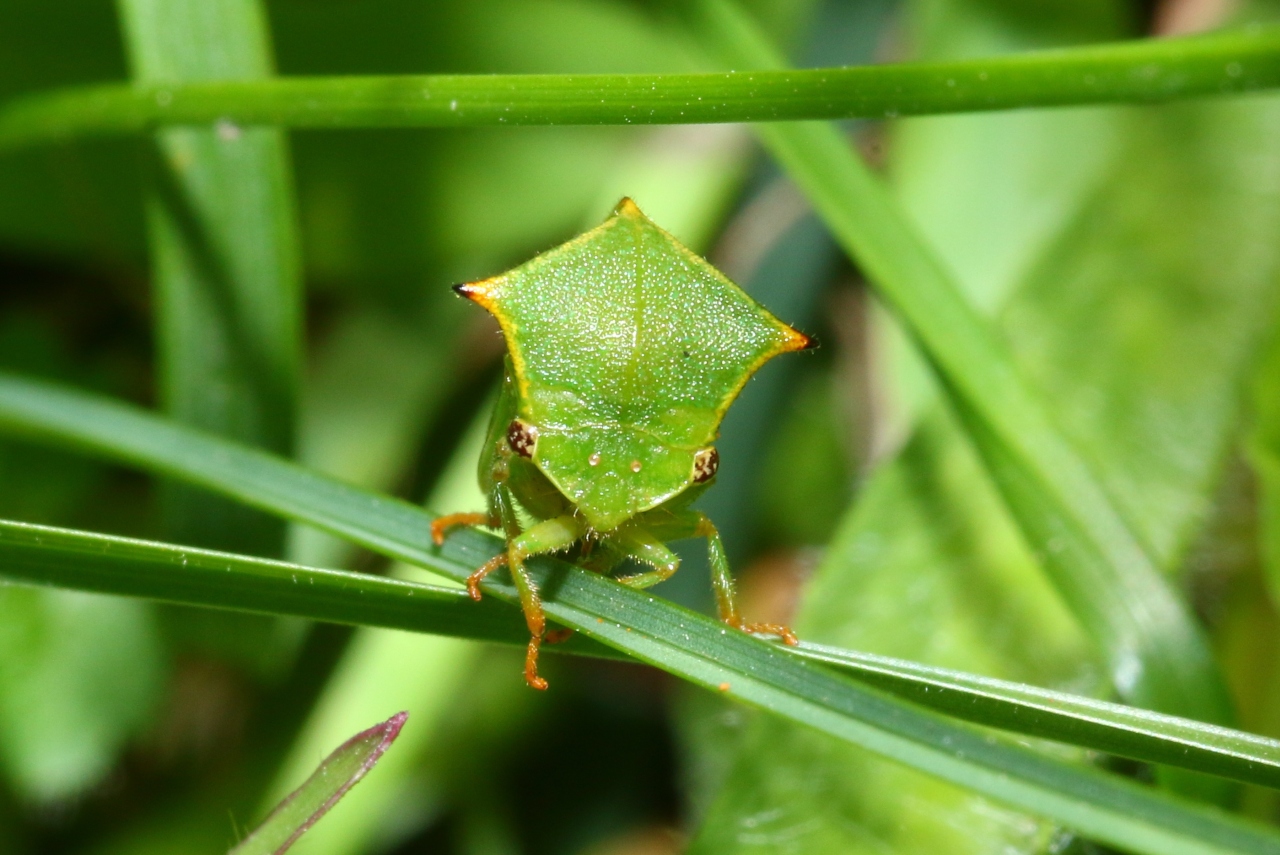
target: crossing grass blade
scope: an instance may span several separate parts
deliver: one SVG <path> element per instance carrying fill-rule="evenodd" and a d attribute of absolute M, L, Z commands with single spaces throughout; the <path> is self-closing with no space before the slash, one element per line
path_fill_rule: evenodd
<path fill-rule="evenodd" d="M 285 78 L 276 80 L 95 86 L 26 96 L 0 108 L 0 151 L 74 137 L 131 134 L 166 125 L 210 125 L 223 120 L 241 125 L 322 128 L 379 127 L 461 127 L 532 124 L 667 124 L 828 119 L 897 116 L 1101 103 L 1140 103 L 1264 90 L 1280 85 L 1280 26 L 1262 26 L 1207 35 L 1044 51 L 984 60 L 804 70 L 741 71 L 734 73 L 683 74 L 406 76 Z"/>
<path fill-rule="evenodd" d="M 459 637 L 478 641 L 526 645 L 528 633 L 510 607 L 489 597 L 476 604 L 464 591 L 401 579 L 347 571 L 321 569 L 258 557 L 0 520 L 0 578 L 7 581 L 142 598 L 178 604 L 307 618 L 314 620 Z M 612 657 L 619 655 L 587 639 L 576 636 L 548 650 Z"/>
<path fill-rule="evenodd" d="M 697 684 L 751 704 L 1014 807 L 1045 816 L 1097 840 L 1151 855 L 1187 853 L 1280 853 L 1280 834 L 1211 809 L 1190 804 L 1118 777 L 1052 759 L 838 675 L 819 664 L 807 662 L 770 643 L 727 629 L 723 624 L 561 562 L 546 560 L 531 564 L 552 620 L 596 641 Z M 270 455 L 188 429 L 112 400 L 0 373 L 0 430 L 36 441 L 59 444 L 192 483 L 290 519 L 306 522 L 375 550 L 461 580 L 500 548 L 498 539 L 476 532 L 461 532 L 440 549 L 430 545 L 429 515 L 407 503 L 342 485 Z M 518 600 L 513 587 L 494 579 L 485 589 L 488 594 L 511 603 Z"/>

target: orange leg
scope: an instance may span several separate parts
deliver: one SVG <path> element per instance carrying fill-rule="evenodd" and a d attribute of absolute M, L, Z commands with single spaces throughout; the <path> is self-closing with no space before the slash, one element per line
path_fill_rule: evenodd
<path fill-rule="evenodd" d="M 558 552 L 569 548 L 585 534 L 585 523 L 570 514 L 541 521 L 511 541 L 507 551 L 512 579 L 517 589 L 531 638 L 526 652 L 525 673 L 526 682 L 534 689 L 544 690 L 548 683 L 537 674 L 537 661 L 539 648 L 546 634 L 546 621 L 539 592 L 524 563 L 526 558 L 536 555 Z"/>
<path fill-rule="evenodd" d="M 549 633 L 545 632 L 545 616 L 542 610 L 540 597 L 531 586 L 520 585 L 522 605 L 531 637 L 527 647 L 524 673 L 527 684 L 536 690 L 545 690 L 548 686 L 547 682 L 537 674 L 537 662 L 540 645 L 544 639 L 553 644 L 565 640 L 573 630 L 559 630 Z M 473 600 L 480 601 L 482 596 L 478 586 L 484 577 L 508 563 L 508 556 L 505 552 L 492 558 L 469 576 L 466 582 L 469 595 Z M 522 565 L 520 571 L 523 576 Z"/>
<path fill-rule="evenodd" d="M 545 634 L 545 618 L 539 594 L 529 581 L 522 563 L 517 563 L 518 570 L 513 572 L 520 595 L 522 608 L 530 634 L 530 640 L 527 647 L 524 671 L 526 682 L 531 688 L 541 691 L 548 688 L 548 682 L 539 676 L 537 668 L 539 649 Z"/>
<path fill-rule="evenodd" d="M 469 594 L 472 599 L 479 602 L 482 596 L 478 584 L 488 575 L 499 568 L 507 564 L 508 560 L 506 553 L 502 553 L 490 559 L 483 565 L 469 576 L 466 581 L 466 586 Z"/>
<path fill-rule="evenodd" d="M 785 644 L 794 646 L 799 644 L 798 636 L 788 627 L 780 624 L 764 623 L 744 623 L 736 615 L 734 619 L 725 619 L 726 623 L 744 632 L 752 634 L 761 633 L 779 636 Z"/>
<path fill-rule="evenodd" d="M 443 545 L 447 531 L 452 528 L 459 526 L 483 526 L 495 528 L 502 522 L 487 513 L 470 512 L 449 514 L 441 516 L 432 521 L 431 526 L 432 540 L 437 547 Z"/>
<path fill-rule="evenodd" d="M 545 691 L 549 685 L 545 679 L 539 676 L 537 669 L 537 663 L 539 648 L 542 639 L 536 635 L 531 637 L 527 648 L 524 674 L 527 685 L 536 690 Z"/>
<path fill-rule="evenodd" d="M 545 520 L 521 533 L 513 514 L 462 513 L 443 516 L 432 522 L 432 538 L 438 544 L 442 543 L 447 529 L 459 525 L 485 525 L 496 528 L 501 525 L 507 533 L 507 550 L 487 561 L 466 579 L 468 595 L 478 602 L 481 598 L 480 583 L 489 574 L 505 565 L 509 567 L 531 637 L 527 648 L 524 673 L 526 681 L 533 689 L 543 690 L 547 688 L 547 682 L 537 674 L 537 661 L 540 646 L 545 637 L 549 644 L 564 640 L 572 631 L 558 630 L 547 634 L 546 621 L 537 587 L 523 564 L 529 556 L 561 551 L 571 547 L 585 534 L 585 523 L 569 514 Z M 510 506 L 501 504 L 504 493 L 500 485 L 496 494 L 500 509 Z"/>
<path fill-rule="evenodd" d="M 713 524 L 704 516 L 700 515 L 696 529 L 696 534 L 707 538 L 713 585 L 720 619 L 729 625 L 748 633 L 761 633 L 777 635 L 788 645 L 798 645 L 799 641 L 795 633 L 787 626 L 768 623 L 747 623 L 743 621 L 737 605 L 735 588 L 721 540 Z"/>

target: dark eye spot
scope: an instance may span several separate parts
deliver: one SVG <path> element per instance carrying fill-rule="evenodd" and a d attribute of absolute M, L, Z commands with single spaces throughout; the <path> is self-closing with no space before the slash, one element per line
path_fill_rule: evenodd
<path fill-rule="evenodd" d="M 538 434 L 537 428 L 517 419 L 511 422 L 507 431 L 507 439 L 511 448 L 516 454 L 528 458 L 532 458 L 535 450 Z"/>
<path fill-rule="evenodd" d="M 694 483 L 701 483 L 709 480 L 716 475 L 719 465 L 719 453 L 713 446 L 697 451 L 694 458 L 692 479 Z"/>
<path fill-rule="evenodd" d="M 682 350 L 682 356 L 685 358 L 689 358 L 690 354 L 688 350 Z"/>

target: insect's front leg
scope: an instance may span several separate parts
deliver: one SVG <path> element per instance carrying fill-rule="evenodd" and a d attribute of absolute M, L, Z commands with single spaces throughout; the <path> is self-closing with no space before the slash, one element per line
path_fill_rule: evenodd
<path fill-rule="evenodd" d="M 470 597 L 477 602 L 481 600 L 480 583 L 487 575 L 508 563 L 508 554 L 512 544 L 521 534 L 520 524 L 512 495 L 504 480 L 493 483 L 490 493 L 489 504 L 493 521 L 488 524 L 492 527 L 502 527 L 505 537 L 507 549 L 492 558 L 467 577 L 466 586 Z"/>
<path fill-rule="evenodd" d="M 443 546 L 448 530 L 462 526 L 480 526 L 495 528 L 499 526 L 500 522 L 491 512 L 461 512 L 442 515 L 433 520 L 431 524 L 431 534 L 433 543 L 437 546 Z"/>
<path fill-rule="evenodd" d="M 510 469 L 511 450 L 506 437 L 507 427 L 517 410 L 517 395 L 508 356 L 505 362 L 504 380 L 490 419 L 482 452 L 478 464 L 478 481 L 487 501 L 487 513 L 456 513 L 440 516 L 431 523 L 431 535 L 436 546 L 442 546 L 449 529 L 459 526 L 484 526 L 492 528 L 502 528 L 508 541 L 519 534 L 519 526 L 510 492 L 505 487 Z M 479 599 L 474 589 L 472 596 Z"/>
<path fill-rule="evenodd" d="M 519 525 L 509 490 L 505 486 L 509 465 L 509 450 L 505 446 L 505 439 L 495 443 L 488 443 L 486 454 L 482 457 L 480 483 L 486 494 L 488 512 L 467 512 L 444 514 L 431 522 L 431 536 L 436 547 L 443 545 L 447 532 L 456 526 L 483 526 L 491 528 L 502 528 L 508 539 L 519 534 Z"/>
<path fill-rule="evenodd" d="M 505 558 L 512 575 L 531 636 L 526 652 L 525 679 L 531 687 L 542 690 L 547 688 L 547 682 L 537 674 L 537 661 L 539 648 L 546 633 L 546 620 L 538 590 L 524 563 L 528 557 L 562 551 L 571 547 L 586 534 L 586 522 L 572 515 L 562 515 L 541 522 L 531 527 L 509 542 Z"/>

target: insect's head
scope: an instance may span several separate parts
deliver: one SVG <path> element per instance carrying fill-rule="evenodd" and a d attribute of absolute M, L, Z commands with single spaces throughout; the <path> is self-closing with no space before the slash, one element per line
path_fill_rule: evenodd
<path fill-rule="evenodd" d="M 538 449 L 538 439 L 541 433 L 537 426 L 518 418 L 512 420 L 507 427 L 506 436 L 508 446 L 514 454 L 531 460 L 535 459 Z M 693 451 L 689 475 L 689 485 L 702 484 L 714 478 L 718 471 L 720 459 L 718 450 L 712 445 Z M 625 468 L 636 476 L 644 471 L 643 446 L 634 450 L 630 460 L 625 462 Z M 589 453 L 585 459 L 588 470 L 596 470 L 605 465 L 604 452 L 597 450 Z"/>
<path fill-rule="evenodd" d="M 712 444 L 693 449 L 676 447 L 626 426 L 538 427 L 519 417 L 509 424 L 506 438 L 512 453 L 531 460 L 590 523 L 594 530 L 609 531 L 636 515 L 662 505 L 695 486 L 707 484 L 715 478 L 719 465 L 719 454 Z"/>

